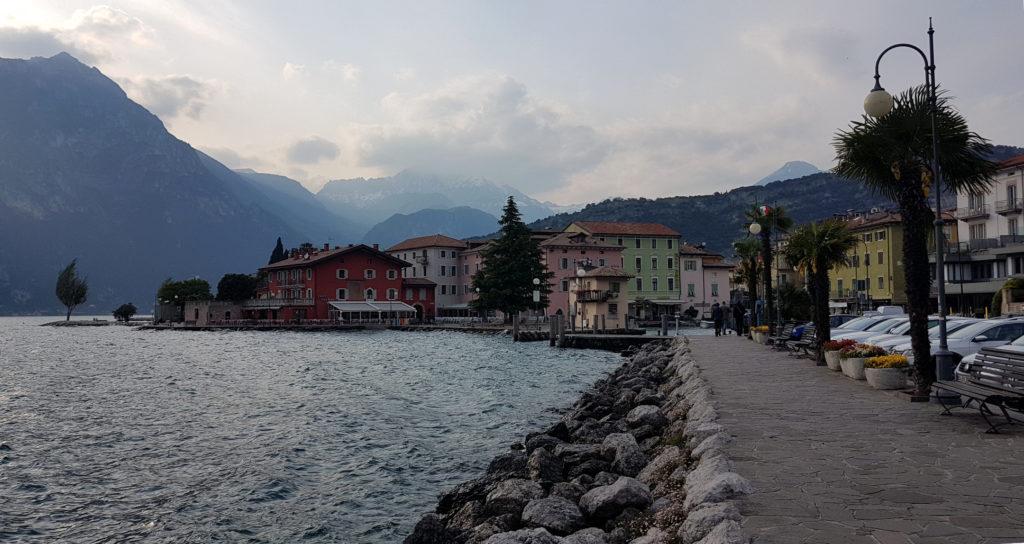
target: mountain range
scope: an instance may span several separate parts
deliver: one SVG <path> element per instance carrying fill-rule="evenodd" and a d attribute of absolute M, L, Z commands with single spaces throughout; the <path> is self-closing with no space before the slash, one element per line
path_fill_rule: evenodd
<path fill-rule="evenodd" d="M 363 241 L 368 244 L 378 243 L 383 247 L 387 247 L 409 238 L 429 234 L 440 234 L 459 239 L 468 238 L 495 231 L 499 228 L 497 216 L 469 207 L 456 207 L 447 209 L 424 209 L 408 214 L 394 214 L 388 219 L 376 225 L 365 234 Z"/>
<path fill-rule="evenodd" d="M 759 186 L 763 186 L 776 181 L 781 181 L 803 177 L 820 172 L 821 170 L 812 164 L 802 161 L 791 161 L 786 163 L 781 167 L 770 174 L 757 181 L 754 185 Z"/>

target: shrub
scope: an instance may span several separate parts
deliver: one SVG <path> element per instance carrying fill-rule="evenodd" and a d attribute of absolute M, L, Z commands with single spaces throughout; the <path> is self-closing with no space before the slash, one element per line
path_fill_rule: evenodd
<path fill-rule="evenodd" d="M 856 340 L 848 339 L 841 340 L 835 340 L 824 343 L 824 351 L 839 351 L 857 344 Z"/>
<path fill-rule="evenodd" d="M 864 366 L 867 368 L 879 369 L 886 368 L 906 368 L 908 365 L 908 359 L 905 355 L 892 354 L 890 355 L 886 355 L 871 357 L 866 360 Z"/>

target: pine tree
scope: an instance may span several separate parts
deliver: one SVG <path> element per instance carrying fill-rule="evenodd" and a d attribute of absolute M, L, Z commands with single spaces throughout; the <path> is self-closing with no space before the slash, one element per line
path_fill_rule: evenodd
<path fill-rule="evenodd" d="M 269 264 L 273 264 L 277 262 L 281 261 L 287 258 L 287 254 L 283 246 L 282 239 L 278 236 L 275 248 L 273 250 L 269 260 Z"/>
<path fill-rule="evenodd" d="M 503 211 L 499 238 L 490 243 L 482 252 L 484 267 L 474 276 L 473 287 L 479 290 L 479 296 L 473 304 L 478 310 L 501 310 L 508 320 L 521 310 L 546 307 L 551 289 L 549 282 L 553 274 L 546 270 L 542 262 L 542 253 L 538 241 L 531 236 L 531 232 L 522 220 L 514 199 L 510 196 Z M 534 289 L 540 290 L 541 299 L 539 303 L 532 302 Z M 533 278 L 541 280 L 539 286 L 534 285 Z"/>

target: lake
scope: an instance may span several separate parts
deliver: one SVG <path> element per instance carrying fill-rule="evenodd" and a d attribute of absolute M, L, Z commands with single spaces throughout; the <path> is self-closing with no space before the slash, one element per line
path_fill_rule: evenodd
<path fill-rule="evenodd" d="M 123 326 L 63 328 L 37 326 L 54 318 L 0 318 L 0 540 L 195 542 L 217 541 L 382 543 L 400 541 L 422 513 L 433 510 L 438 492 L 482 473 L 490 459 L 529 432 L 558 420 L 556 409 L 571 405 L 580 391 L 617 366 L 622 358 L 610 352 L 550 349 L 546 342 L 513 344 L 508 337 L 439 332 L 201 332 L 139 331 Z"/>

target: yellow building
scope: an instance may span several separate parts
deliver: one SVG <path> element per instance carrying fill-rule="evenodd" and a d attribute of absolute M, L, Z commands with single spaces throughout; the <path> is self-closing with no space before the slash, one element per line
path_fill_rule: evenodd
<path fill-rule="evenodd" d="M 570 306 L 575 309 L 580 318 L 580 328 L 598 330 L 627 328 L 628 305 L 631 301 L 629 297 L 629 281 L 634 275 L 619 268 L 606 266 L 587 270 L 582 277 L 577 278 L 575 287 L 570 293 Z"/>
<path fill-rule="evenodd" d="M 806 288 L 805 276 L 802 270 L 793 267 L 786 259 L 784 254 L 787 244 L 787 239 L 783 238 L 775 243 L 774 257 L 772 263 L 772 280 L 774 285 L 778 285 L 787 284 L 796 288 Z"/>
<path fill-rule="evenodd" d="M 901 216 L 897 213 L 884 211 L 873 213 L 855 215 L 845 220 L 852 231 L 859 236 L 860 244 L 849 256 L 850 265 L 833 268 L 830 272 L 830 298 L 835 301 L 849 303 L 851 308 L 867 309 L 883 305 L 904 305 L 906 301 L 904 272 L 902 263 L 903 245 Z"/>

